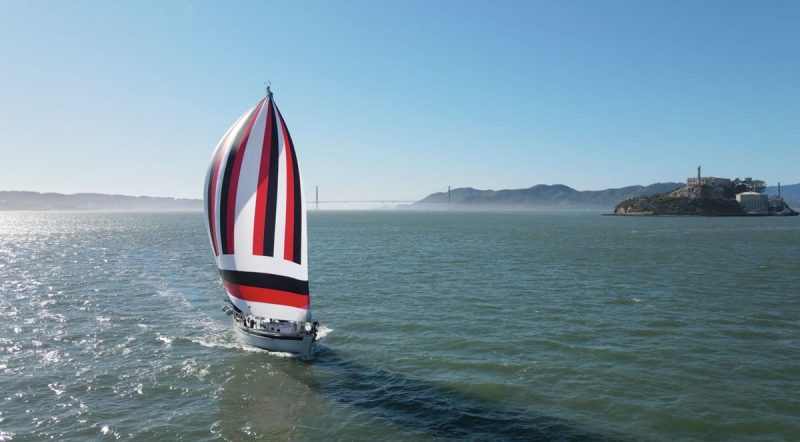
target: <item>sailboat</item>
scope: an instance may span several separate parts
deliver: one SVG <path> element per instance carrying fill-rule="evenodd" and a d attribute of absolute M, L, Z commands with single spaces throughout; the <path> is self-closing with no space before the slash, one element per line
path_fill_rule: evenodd
<path fill-rule="evenodd" d="M 235 333 L 244 344 L 272 351 L 308 354 L 317 335 L 318 323 L 312 321 L 308 278 L 307 229 L 304 192 L 295 147 L 284 119 L 274 101 L 272 91 L 267 86 L 266 97 L 244 113 L 226 132 L 215 149 L 206 175 L 204 197 L 206 222 L 214 256 L 228 296 L 228 312 L 232 314 Z"/>

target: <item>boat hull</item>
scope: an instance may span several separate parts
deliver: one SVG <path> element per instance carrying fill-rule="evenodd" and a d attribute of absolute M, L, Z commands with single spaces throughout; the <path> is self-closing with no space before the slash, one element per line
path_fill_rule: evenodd
<path fill-rule="evenodd" d="M 306 355 L 310 354 L 311 346 L 314 340 L 314 333 L 286 334 L 266 333 L 246 328 L 234 321 L 233 324 L 237 337 L 240 341 L 247 345 L 275 352 L 285 352 Z"/>

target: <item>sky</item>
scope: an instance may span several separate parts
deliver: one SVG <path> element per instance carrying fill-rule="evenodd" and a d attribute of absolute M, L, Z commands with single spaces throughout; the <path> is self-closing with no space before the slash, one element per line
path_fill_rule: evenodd
<path fill-rule="evenodd" d="M 216 143 L 235 120 L 264 96 L 264 83 L 268 80 L 294 139 L 309 200 L 318 185 L 321 199 L 416 200 L 451 186 L 487 189 L 524 188 L 539 184 L 564 184 L 583 191 L 686 179 L 701 163 L 704 175 L 733 178 L 751 176 L 770 183 L 800 183 L 800 1 L 673 0 L 589 1 L 253 1 L 0 1 L 0 189 L 68 193 L 87 192 L 202 198 L 205 171 Z"/>

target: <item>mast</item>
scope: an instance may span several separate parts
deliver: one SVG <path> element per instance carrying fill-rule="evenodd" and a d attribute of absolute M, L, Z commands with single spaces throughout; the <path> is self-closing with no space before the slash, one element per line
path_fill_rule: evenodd
<path fill-rule="evenodd" d="M 315 186 L 315 210 L 319 210 L 319 197 L 318 186 L 319 185 Z"/>

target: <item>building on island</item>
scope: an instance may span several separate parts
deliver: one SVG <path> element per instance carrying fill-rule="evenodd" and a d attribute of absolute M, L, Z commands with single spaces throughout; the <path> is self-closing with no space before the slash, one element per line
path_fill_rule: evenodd
<path fill-rule="evenodd" d="M 770 206 L 774 206 L 785 205 L 785 202 L 781 196 L 781 185 L 779 181 L 777 184 L 777 194 L 776 196 L 772 196 L 769 198 L 769 202 Z"/>
<path fill-rule="evenodd" d="M 743 185 L 750 191 L 761 193 L 766 189 L 766 183 L 761 180 L 755 180 L 747 176 L 741 183 Z"/>
<path fill-rule="evenodd" d="M 687 186 L 694 187 L 700 185 L 705 185 L 725 187 L 732 185 L 732 180 L 726 178 L 708 177 L 691 177 L 687 179 Z"/>
<path fill-rule="evenodd" d="M 769 208 L 770 202 L 768 196 L 764 194 L 756 192 L 744 192 L 742 193 L 736 194 L 736 200 L 742 207 L 746 213 L 759 214 L 765 214 L 769 212 Z"/>
<path fill-rule="evenodd" d="M 779 181 L 777 184 L 777 195 L 769 196 L 769 210 L 770 214 L 789 216 L 794 216 L 796 212 L 790 208 L 781 195 L 781 185 Z"/>
<path fill-rule="evenodd" d="M 701 168 L 702 167 L 698 166 L 697 171 L 697 176 L 687 178 L 686 183 L 687 187 L 695 187 L 703 185 L 706 185 L 718 187 L 726 187 L 732 185 L 732 181 L 726 178 L 708 177 L 701 177 Z"/>

